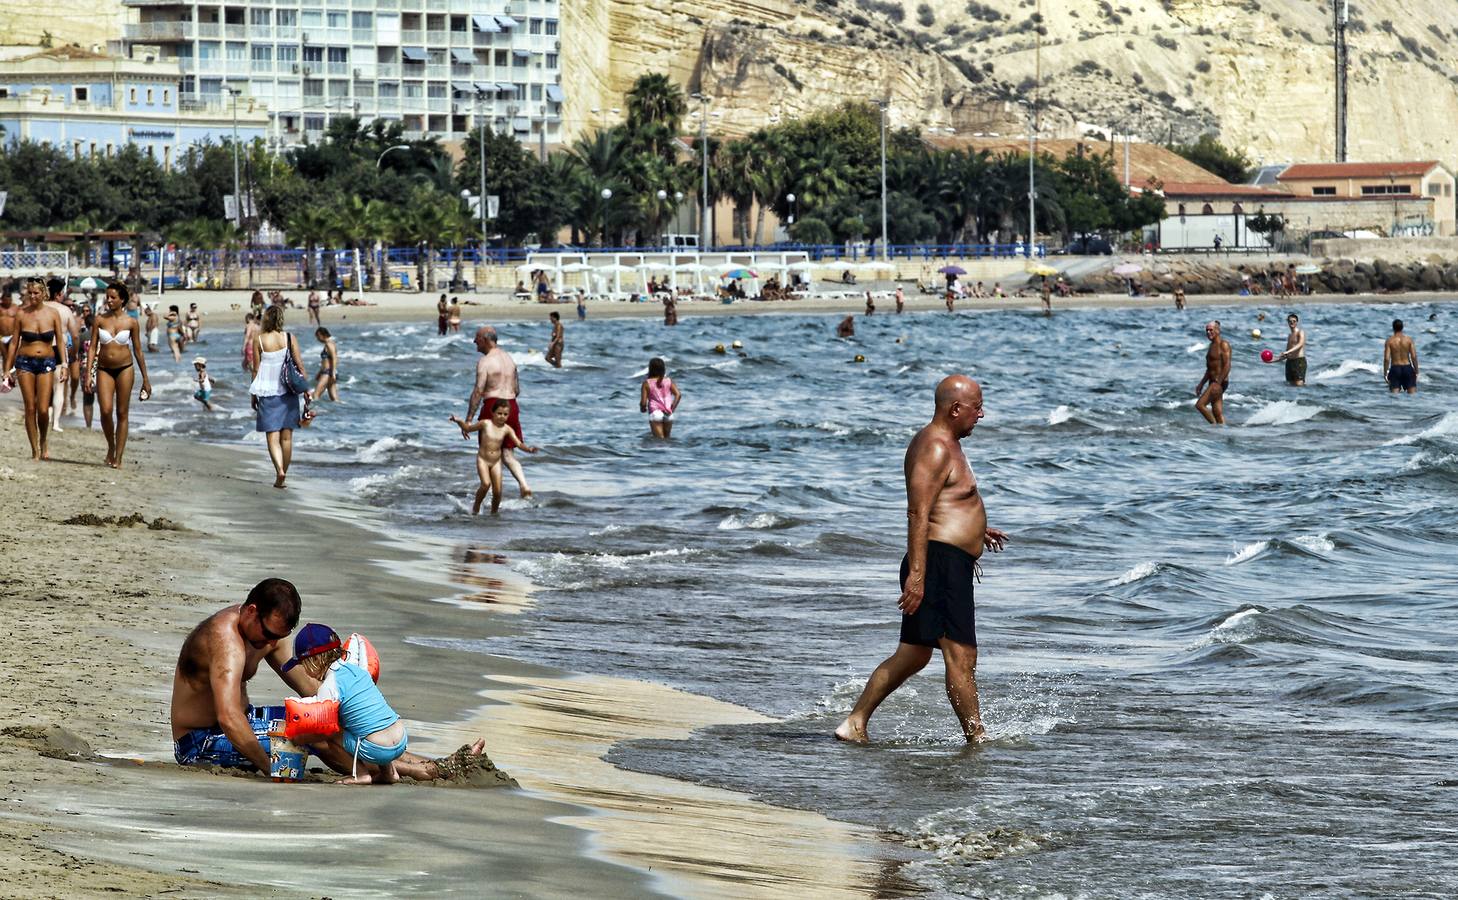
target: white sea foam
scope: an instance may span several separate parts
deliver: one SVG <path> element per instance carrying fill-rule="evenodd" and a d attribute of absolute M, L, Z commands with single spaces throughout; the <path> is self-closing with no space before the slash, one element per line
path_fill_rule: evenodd
<path fill-rule="evenodd" d="M 768 512 L 747 516 L 742 516 L 738 514 L 731 514 L 719 522 L 717 526 L 718 530 L 755 530 L 772 528 L 786 521 L 784 518 Z"/>
<path fill-rule="evenodd" d="M 394 483 L 418 476 L 425 471 L 422 466 L 412 465 L 406 465 L 393 470 L 354 478 L 349 481 L 350 488 L 358 493 L 373 494 Z"/>
<path fill-rule="evenodd" d="M 1255 608 L 1246 608 L 1234 612 L 1215 624 L 1202 638 L 1189 648 L 1193 650 L 1199 650 L 1216 643 L 1227 644 L 1239 644 L 1251 635 L 1252 620 L 1261 614 L 1262 610 Z"/>
<path fill-rule="evenodd" d="M 1188 346 L 1186 352 L 1192 354 L 1200 352 L 1208 348 L 1208 343 L 1204 342 L 1198 342 Z"/>
<path fill-rule="evenodd" d="M 1335 549 L 1335 545 L 1325 532 L 1312 535 L 1301 535 L 1293 538 L 1291 542 L 1313 553 L 1332 553 Z"/>
<path fill-rule="evenodd" d="M 1073 411 L 1068 405 L 1060 405 L 1048 414 L 1048 425 L 1057 425 L 1070 420 L 1073 416 Z"/>
<path fill-rule="evenodd" d="M 850 435 L 850 429 L 837 423 L 829 421 L 823 421 L 815 424 L 814 427 L 821 430 L 829 432 L 833 436 L 837 437 Z"/>
<path fill-rule="evenodd" d="M 1232 628 L 1241 622 L 1260 614 L 1261 610 L 1253 608 L 1246 608 L 1233 613 L 1218 623 L 1214 626 L 1215 630 L 1224 630 Z"/>
<path fill-rule="evenodd" d="M 1157 562 L 1145 561 L 1137 564 L 1121 575 L 1114 583 L 1118 585 L 1129 584 L 1150 577 L 1158 572 L 1159 566 Z"/>
<path fill-rule="evenodd" d="M 1226 566 L 1237 565 L 1243 563 L 1255 557 L 1269 548 L 1269 541 L 1262 540 L 1246 544 L 1225 560 Z"/>
<path fill-rule="evenodd" d="M 1312 376 L 1312 380 L 1327 380 L 1341 378 L 1357 371 L 1373 374 L 1378 374 L 1380 370 L 1379 366 L 1373 363 L 1357 360 L 1348 359 L 1342 361 L 1336 368 L 1323 370 Z"/>
<path fill-rule="evenodd" d="M 1428 438 L 1450 436 L 1458 434 L 1458 412 L 1448 412 L 1436 423 L 1423 431 L 1413 435 L 1407 435 L 1387 441 L 1383 446 L 1406 445 Z"/>
<path fill-rule="evenodd" d="M 359 449 L 356 454 L 357 461 L 370 464 L 384 462 L 390 452 L 403 445 L 402 441 L 392 436 L 378 439 Z"/>
<path fill-rule="evenodd" d="M 1450 454 L 1433 455 L 1421 450 L 1402 466 L 1403 472 L 1419 472 L 1432 468 L 1458 463 L 1458 455 Z"/>
<path fill-rule="evenodd" d="M 1304 406 L 1295 401 L 1281 400 L 1262 407 L 1245 422 L 1245 426 L 1280 425 L 1288 425 L 1307 420 L 1322 412 L 1324 408 Z"/>

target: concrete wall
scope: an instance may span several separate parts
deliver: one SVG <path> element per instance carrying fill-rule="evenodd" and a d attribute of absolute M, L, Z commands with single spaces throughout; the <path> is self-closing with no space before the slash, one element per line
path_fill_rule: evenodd
<path fill-rule="evenodd" d="M 1426 257 L 1434 254 L 1449 258 L 1458 258 L 1458 237 L 1431 237 L 1427 238 L 1391 238 L 1379 240 L 1335 239 L 1312 241 L 1311 255 L 1315 257 L 1342 258 L 1365 260 L 1380 258 L 1390 260 L 1412 257 Z"/>

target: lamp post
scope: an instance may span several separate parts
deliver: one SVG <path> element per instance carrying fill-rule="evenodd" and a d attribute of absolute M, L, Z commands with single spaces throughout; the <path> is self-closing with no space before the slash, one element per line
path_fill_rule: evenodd
<path fill-rule="evenodd" d="M 790 205 L 790 213 L 789 213 L 787 225 L 793 225 L 795 221 L 795 215 L 797 196 L 793 193 L 786 193 L 786 200 Z"/>
<path fill-rule="evenodd" d="M 380 154 L 377 159 L 377 172 L 381 167 L 383 159 L 389 152 L 405 149 L 406 150 L 410 149 L 410 145 L 401 144 L 389 147 Z"/>
<path fill-rule="evenodd" d="M 1029 228 L 1026 254 L 1028 259 L 1032 259 L 1034 255 L 1034 249 L 1036 229 L 1035 222 L 1035 203 L 1037 195 L 1035 181 L 1035 170 L 1034 165 L 1036 150 L 1037 112 L 1036 104 L 1030 104 L 1029 109 L 1029 130 L 1028 199 Z"/>
<path fill-rule="evenodd" d="M 676 233 L 681 232 L 681 217 L 682 201 L 685 195 L 680 191 L 674 191 L 675 202 L 674 219 L 673 225 Z"/>
<path fill-rule="evenodd" d="M 599 193 L 604 202 L 603 213 L 603 246 L 608 247 L 608 203 L 613 195 L 612 189 L 604 187 Z"/>
<path fill-rule="evenodd" d="M 661 206 L 667 199 L 668 195 L 667 191 L 663 189 L 658 189 L 655 195 L 657 202 L 653 208 L 653 221 L 655 234 L 653 236 L 656 242 L 656 246 L 663 247 L 661 231 L 659 224 L 661 217 Z"/>
<path fill-rule="evenodd" d="M 481 234 L 477 260 L 478 271 L 476 280 L 478 293 L 480 289 L 481 275 L 479 268 L 483 265 L 487 246 L 487 218 L 485 144 L 487 127 L 482 114 L 483 91 L 478 90 L 476 94 L 476 121 L 478 128 L 479 186 L 480 194 L 478 205 L 481 227 Z"/>
<path fill-rule="evenodd" d="M 700 225 L 700 251 L 708 251 L 710 243 L 709 218 L 708 155 L 707 134 L 707 126 L 709 99 L 707 94 L 700 92 L 692 95 L 693 99 L 699 100 L 701 105 L 700 124 L 700 152 L 702 159 L 702 175 Z"/>
<path fill-rule="evenodd" d="M 889 100 L 876 101 L 880 109 L 880 148 L 881 234 L 882 256 L 883 260 L 889 260 L 889 252 L 887 214 L 886 159 L 886 136 L 887 114 Z"/>
<path fill-rule="evenodd" d="M 238 135 L 237 102 L 242 90 L 229 86 L 225 88 L 232 97 L 233 133 L 232 139 L 233 159 L 234 197 L 235 201 L 234 220 L 235 227 L 241 228 L 242 222 L 242 199 L 240 193 L 239 162 L 238 153 Z"/>

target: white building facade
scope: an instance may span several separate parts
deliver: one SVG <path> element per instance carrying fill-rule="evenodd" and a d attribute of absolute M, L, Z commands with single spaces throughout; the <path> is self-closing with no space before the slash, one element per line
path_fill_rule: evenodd
<path fill-rule="evenodd" d="M 408 137 L 431 135 L 458 141 L 480 121 L 528 143 L 558 143 L 562 132 L 561 45 L 559 33 L 559 0 L 241 0 L 237 2 L 181 2 L 177 0 L 123 0 L 136 11 L 137 21 L 126 26 L 125 42 L 130 56 L 152 53 L 181 67 L 183 98 L 207 101 L 223 94 L 226 87 L 240 89 L 270 111 L 270 140 L 284 146 L 317 139 L 331 119 L 344 116 L 401 121 Z"/>

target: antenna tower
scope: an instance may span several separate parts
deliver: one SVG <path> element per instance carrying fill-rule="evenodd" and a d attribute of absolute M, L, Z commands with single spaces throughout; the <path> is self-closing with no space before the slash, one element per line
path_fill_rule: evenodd
<path fill-rule="evenodd" d="M 1348 0 L 1334 0 L 1335 98 L 1335 162 L 1347 162 L 1347 85 L 1348 53 L 1346 33 L 1349 18 Z"/>

